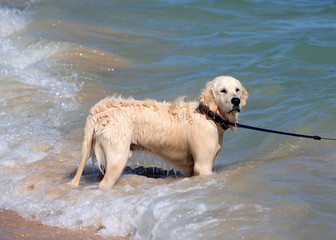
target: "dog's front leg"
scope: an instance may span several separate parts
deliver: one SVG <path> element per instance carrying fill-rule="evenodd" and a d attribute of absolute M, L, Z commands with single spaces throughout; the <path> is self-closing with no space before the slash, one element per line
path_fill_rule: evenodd
<path fill-rule="evenodd" d="M 204 148 L 199 148 L 197 152 L 193 155 L 194 160 L 194 164 L 193 171 L 194 176 L 199 176 L 211 174 L 212 172 L 213 163 L 214 163 L 218 156 L 221 146 L 217 144 L 214 144 L 210 147 L 204 144 Z"/>

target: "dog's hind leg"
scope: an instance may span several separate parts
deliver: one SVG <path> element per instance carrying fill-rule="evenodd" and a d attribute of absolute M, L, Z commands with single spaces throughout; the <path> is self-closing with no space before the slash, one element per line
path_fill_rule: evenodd
<path fill-rule="evenodd" d="M 130 154 L 129 143 L 125 144 L 124 143 L 121 147 L 118 143 L 118 146 L 111 146 L 110 142 L 104 144 L 104 151 L 106 164 L 105 169 L 106 171 L 103 180 L 100 182 L 99 187 L 101 189 L 108 189 L 113 187 L 119 178 L 122 173 L 122 172 L 125 167 Z"/>

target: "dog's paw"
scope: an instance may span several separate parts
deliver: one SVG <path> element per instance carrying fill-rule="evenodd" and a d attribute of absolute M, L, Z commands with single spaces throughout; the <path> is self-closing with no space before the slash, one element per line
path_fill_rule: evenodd
<path fill-rule="evenodd" d="M 70 180 L 72 181 L 66 183 L 68 186 L 69 184 L 69 186 L 74 188 L 78 186 L 79 183 L 73 179 L 74 180 Z"/>

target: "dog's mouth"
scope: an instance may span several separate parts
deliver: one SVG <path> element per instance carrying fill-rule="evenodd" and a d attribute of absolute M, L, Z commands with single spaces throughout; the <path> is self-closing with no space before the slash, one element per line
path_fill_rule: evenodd
<path fill-rule="evenodd" d="M 230 112 L 228 113 L 236 113 L 240 112 L 240 110 L 239 106 L 234 106 Z"/>

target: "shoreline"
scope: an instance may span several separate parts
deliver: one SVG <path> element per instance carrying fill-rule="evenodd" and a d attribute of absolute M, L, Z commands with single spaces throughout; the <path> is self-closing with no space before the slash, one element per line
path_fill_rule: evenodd
<path fill-rule="evenodd" d="M 95 230 L 86 229 L 84 230 L 73 230 L 65 229 L 57 227 L 53 227 L 44 225 L 40 222 L 27 220 L 19 216 L 16 212 L 2 209 L 0 209 L 0 239 L 59 239 L 80 239 L 87 240 L 85 239 L 96 240 L 100 239 L 113 240 L 119 240 L 130 239 L 127 237 L 104 237 L 97 235 Z"/>

